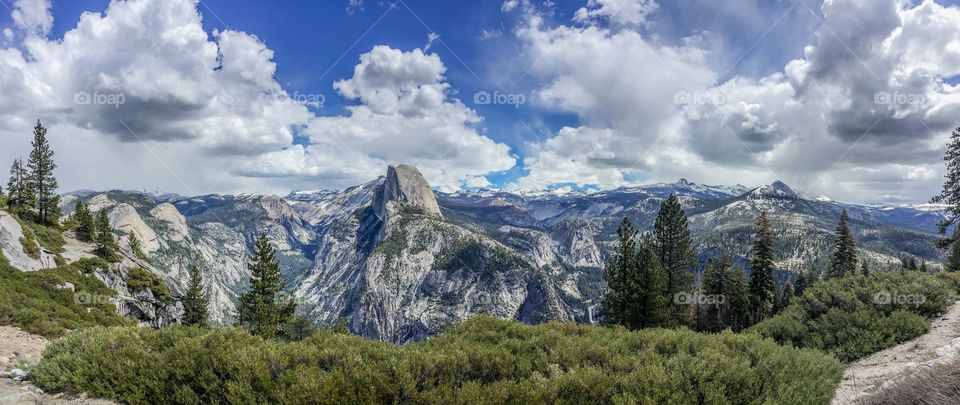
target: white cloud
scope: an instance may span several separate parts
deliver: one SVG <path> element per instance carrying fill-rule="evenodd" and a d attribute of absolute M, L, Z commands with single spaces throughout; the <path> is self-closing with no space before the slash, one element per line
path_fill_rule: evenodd
<path fill-rule="evenodd" d="M 657 4 L 652 0 L 589 0 L 587 6 L 579 9 L 574 15 L 574 20 L 578 22 L 590 24 L 596 23 L 599 20 L 605 19 L 616 25 L 640 25 L 646 23 L 647 16 L 658 8 Z"/>
<path fill-rule="evenodd" d="M 14 22 L 15 26 L 26 31 L 31 34 L 42 35 L 48 34 L 52 28 L 53 18 L 50 10 L 51 6 L 50 0 L 14 0 L 13 9 L 11 16 Z"/>
<path fill-rule="evenodd" d="M 385 46 L 376 46 L 369 52 L 362 55 L 352 77 L 334 84 L 342 96 L 361 104 L 349 107 L 349 116 L 319 117 L 311 119 L 303 132 L 310 138 L 310 146 L 295 146 L 282 151 L 269 154 L 240 168 L 239 173 L 251 176 L 273 176 L 336 177 L 345 184 L 354 184 L 380 175 L 388 164 L 409 163 L 417 166 L 433 186 L 449 190 L 458 188 L 465 183 L 478 184 L 477 176 L 509 169 L 516 163 L 507 146 L 478 133 L 474 127 L 482 119 L 459 101 L 446 96 L 449 88 L 444 78 L 445 67 L 437 54 L 426 54 L 419 49 L 404 52 Z"/>
<path fill-rule="evenodd" d="M 682 47 L 667 47 L 628 29 L 605 28 L 602 24 L 580 28 L 565 26 L 544 29 L 542 20 L 534 13 L 517 33 L 529 51 L 528 60 L 537 62 L 532 73 L 546 82 L 537 93 L 542 106 L 553 110 L 571 112 L 580 116 L 584 126 L 576 129 L 564 128 L 543 144 L 533 145 L 524 162 L 530 174 L 516 183 L 525 187 L 544 187 L 557 182 L 594 183 L 611 187 L 638 179 L 675 180 L 679 173 L 705 182 L 744 183 L 782 178 L 802 189 L 852 201 L 869 201 L 910 192 L 919 201 L 934 193 L 941 169 L 939 158 L 945 137 L 960 114 L 960 89 L 943 81 L 960 73 L 960 8 L 942 6 L 930 0 L 915 5 L 895 0 L 836 0 L 823 3 L 824 24 L 816 31 L 816 42 L 806 47 L 804 57 L 788 63 L 781 72 L 759 79 L 736 77 L 717 86 L 712 82 L 717 76 L 706 60 L 711 51 L 691 40 Z M 573 134 L 590 135 L 595 142 L 571 142 Z M 683 95 L 680 106 L 663 100 L 675 93 Z M 591 1 L 585 10 L 603 11 L 600 2 Z"/>

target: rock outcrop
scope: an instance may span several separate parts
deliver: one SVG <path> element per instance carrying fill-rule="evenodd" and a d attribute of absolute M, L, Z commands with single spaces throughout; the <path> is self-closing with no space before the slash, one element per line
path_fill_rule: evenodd
<path fill-rule="evenodd" d="M 36 270 L 55 266 L 54 256 L 44 251 L 34 242 L 21 241 L 24 235 L 24 230 L 16 218 L 4 211 L 0 211 L 0 249 L 4 255 L 13 267 L 26 271 Z M 33 243 L 35 247 L 40 253 L 38 258 L 31 257 L 24 249 L 23 243 Z"/>
<path fill-rule="evenodd" d="M 394 166 L 389 166 L 385 180 L 377 191 L 375 199 L 374 206 L 379 217 L 384 220 L 387 218 L 387 206 L 393 202 L 403 203 L 411 207 L 415 207 L 430 215 L 442 216 L 436 197 L 429 184 L 415 167 L 402 164 Z"/>
<path fill-rule="evenodd" d="M 161 244 L 155 231 L 146 223 L 133 206 L 124 203 L 112 208 L 109 212 L 110 226 L 126 235 L 134 234 L 140 242 L 142 251 L 148 254 L 155 252 L 161 248 Z"/>

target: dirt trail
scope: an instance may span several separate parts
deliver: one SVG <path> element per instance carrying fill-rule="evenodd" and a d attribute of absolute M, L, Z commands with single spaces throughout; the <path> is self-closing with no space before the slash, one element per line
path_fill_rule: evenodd
<path fill-rule="evenodd" d="M 849 364 L 833 400 L 832 404 L 851 404 L 876 392 L 883 387 L 888 387 L 903 377 L 911 375 L 920 369 L 939 364 L 949 360 L 956 356 L 960 347 L 960 300 L 941 317 L 933 321 L 929 332 L 921 336 L 886 350 L 874 354 Z"/>
<path fill-rule="evenodd" d="M 30 334 L 14 327 L 6 326 L 0 326 L 0 371 L 6 371 L 14 369 L 28 367 L 38 362 L 49 341 L 42 337 Z M 42 404 L 59 405 L 63 404 L 112 405 L 110 401 L 81 398 L 72 398 L 61 395 L 48 395 L 38 388 L 27 382 L 16 381 L 15 379 L 0 377 L 0 404 L 9 405 L 25 405 Z"/>

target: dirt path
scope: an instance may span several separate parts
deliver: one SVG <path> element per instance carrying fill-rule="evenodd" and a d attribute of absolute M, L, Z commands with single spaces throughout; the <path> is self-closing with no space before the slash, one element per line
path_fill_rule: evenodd
<path fill-rule="evenodd" d="M 27 367 L 38 362 L 44 349 L 50 342 L 42 337 L 24 332 L 17 328 L 8 326 L 0 326 L 0 371 L 5 371 Z M 0 377 L 0 404 L 20 405 L 47 404 L 53 405 L 68 404 L 109 405 L 114 404 L 109 401 L 80 398 L 70 398 L 59 395 L 49 395 L 31 384 L 10 378 Z"/>
<path fill-rule="evenodd" d="M 850 404 L 875 392 L 882 387 L 891 385 L 900 378 L 913 374 L 916 370 L 941 363 L 953 358 L 960 348 L 960 300 L 941 317 L 933 321 L 929 332 L 919 337 L 889 349 L 874 354 L 849 364 L 833 400 L 832 404 Z"/>

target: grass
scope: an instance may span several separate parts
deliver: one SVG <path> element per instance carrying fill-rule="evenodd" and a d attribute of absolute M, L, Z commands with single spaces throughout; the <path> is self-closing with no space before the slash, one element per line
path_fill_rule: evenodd
<path fill-rule="evenodd" d="M 799 347 L 819 349 L 832 354 L 844 361 L 850 361 L 890 347 L 926 333 L 931 325 L 929 319 L 944 312 L 955 299 L 956 287 L 941 277 L 913 271 L 876 272 L 868 276 L 858 275 L 818 282 L 808 289 L 780 314 L 749 329 L 779 342 Z"/>
<path fill-rule="evenodd" d="M 14 268 L 0 254 L 0 324 L 15 325 L 29 332 L 51 338 L 62 336 L 68 331 L 99 325 L 130 325 L 130 321 L 118 315 L 115 306 L 108 300 L 116 293 L 94 277 L 86 275 L 83 270 L 84 266 L 95 265 L 87 261 L 55 268 L 28 272 L 23 272 Z M 68 283 L 73 285 L 73 292 L 68 287 Z"/>
<path fill-rule="evenodd" d="M 267 342 L 238 329 L 204 329 L 179 327 L 157 330 L 134 328 L 90 328 L 51 343 L 32 377 L 35 383 L 49 392 L 82 392 L 131 404 L 198 403 L 558 403 L 692 403 L 785 404 L 828 403 L 843 371 L 835 358 L 812 350 L 783 347 L 753 334 L 700 334 L 686 330 L 653 329 L 631 332 L 621 328 L 605 328 L 567 323 L 552 323 L 535 326 L 477 316 L 425 342 L 399 346 L 331 332 L 320 332 L 298 343 Z"/>

